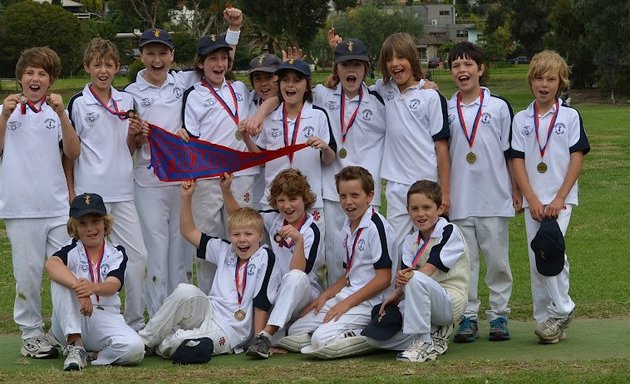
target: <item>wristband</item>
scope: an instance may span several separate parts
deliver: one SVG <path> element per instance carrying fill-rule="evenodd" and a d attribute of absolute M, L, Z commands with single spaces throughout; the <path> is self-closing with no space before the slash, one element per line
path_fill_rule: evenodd
<path fill-rule="evenodd" d="M 239 41 L 240 33 L 240 29 L 239 31 L 235 31 L 228 29 L 226 33 L 225 40 L 229 45 L 237 45 Z"/>

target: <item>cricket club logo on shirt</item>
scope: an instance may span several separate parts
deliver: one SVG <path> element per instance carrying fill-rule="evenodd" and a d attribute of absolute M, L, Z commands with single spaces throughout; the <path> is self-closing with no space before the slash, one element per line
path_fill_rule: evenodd
<path fill-rule="evenodd" d="M 365 250 L 365 241 L 364 239 L 360 239 L 357 244 L 357 248 L 362 252 Z"/>
<path fill-rule="evenodd" d="M 87 125 L 93 126 L 95 125 L 100 116 L 101 115 L 97 112 L 90 112 L 85 115 L 85 121 L 89 124 Z"/>
<path fill-rule="evenodd" d="M 338 102 L 336 101 L 330 100 L 326 102 L 325 103 L 325 107 L 330 110 L 336 110 L 340 108 L 340 106 Z"/>
<path fill-rule="evenodd" d="M 21 122 L 15 121 L 9 121 L 7 125 L 7 129 L 10 131 L 15 131 L 21 127 Z"/>
<path fill-rule="evenodd" d="M 144 107 L 149 107 L 153 102 L 153 100 L 151 98 L 147 97 L 143 98 L 142 97 L 141 104 Z"/>
<path fill-rule="evenodd" d="M 250 276 L 254 275 L 254 274 L 256 270 L 256 265 L 254 264 L 250 264 L 248 265 L 247 274 Z"/>
<path fill-rule="evenodd" d="M 534 132 L 534 128 L 530 125 L 527 125 L 523 127 L 522 132 L 524 136 L 529 136 Z"/>
<path fill-rule="evenodd" d="M 109 264 L 102 264 L 101 267 L 100 272 L 103 279 L 103 281 L 109 272 L 110 270 L 110 268 Z"/>
<path fill-rule="evenodd" d="M 307 126 L 303 128 L 304 138 L 306 139 L 310 137 L 313 136 L 315 130 L 313 126 Z"/>
<path fill-rule="evenodd" d="M 231 256 L 225 260 L 225 265 L 229 267 L 230 266 L 234 265 L 236 262 L 236 258 L 238 258 L 234 255 Z"/>
<path fill-rule="evenodd" d="M 49 130 L 54 129 L 57 127 L 56 121 L 55 120 L 51 118 L 47 118 L 44 122 L 44 126 Z"/>
<path fill-rule="evenodd" d="M 561 123 L 558 123 L 554 125 L 554 133 L 557 135 L 564 135 L 566 132 L 566 128 L 565 124 Z"/>
<path fill-rule="evenodd" d="M 178 87 L 176 87 L 173 89 L 173 93 L 176 98 L 179 99 L 183 96 L 183 89 Z"/>
<path fill-rule="evenodd" d="M 242 94 L 240 93 L 234 93 L 236 94 L 236 98 L 238 102 L 243 102 L 244 100 L 244 98 Z"/>
<path fill-rule="evenodd" d="M 319 210 L 315 209 L 312 214 L 313 220 L 316 222 L 318 222 L 320 218 L 320 214 Z"/>
<path fill-rule="evenodd" d="M 361 117 L 362 115 L 363 120 L 367 121 L 371 121 L 373 114 L 373 113 L 370 109 L 366 109 L 361 112 Z"/>
<path fill-rule="evenodd" d="M 80 271 L 83 272 L 88 272 L 89 270 L 89 265 L 87 261 L 85 260 L 81 260 L 79 266 Z"/>
<path fill-rule="evenodd" d="M 216 99 L 212 98 L 206 98 L 203 102 L 203 106 L 205 107 L 212 108 L 214 107 L 216 103 Z"/>
<path fill-rule="evenodd" d="M 392 90 L 388 90 L 387 92 L 386 90 L 385 96 L 384 96 L 386 100 L 390 101 L 394 99 L 394 91 Z"/>
<path fill-rule="evenodd" d="M 481 118 L 481 123 L 486 125 L 490 123 L 491 119 L 491 115 L 488 113 L 483 112 Z"/>
<path fill-rule="evenodd" d="M 273 138 L 277 138 L 281 136 L 282 134 L 282 130 L 279 128 L 272 128 L 270 131 L 270 136 Z"/>
<path fill-rule="evenodd" d="M 411 111 L 417 111 L 420 105 L 420 100 L 416 99 L 413 99 L 409 102 L 408 107 Z"/>

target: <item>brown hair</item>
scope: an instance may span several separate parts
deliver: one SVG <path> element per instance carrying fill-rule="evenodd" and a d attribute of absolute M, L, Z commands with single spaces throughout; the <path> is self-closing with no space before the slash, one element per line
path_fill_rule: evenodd
<path fill-rule="evenodd" d="M 380 61 L 379 66 L 385 83 L 388 83 L 392 78 L 387 69 L 387 62 L 392 59 L 393 59 L 394 55 L 407 59 L 410 63 L 414 78 L 417 82 L 423 78 L 423 72 L 421 67 L 420 56 L 412 37 L 407 33 L 394 33 L 387 38 L 383 43 L 380 54 Z"/>
<path fill-rule="evenodd" d="M 59 76 L 61 71 L 61 62 L 59 57 L 55 51 L 47 47 L 34 47 L 23 51 L 18 60 L 16 66 L 16 79 L 20 81 L 27 67 L 40 68 L 44 69 L 50 77 L 50 84 L 52 85 Z"/>
<path fill-rule="evenodd" d="M 374 180 L 372 176 L 368 170 L 362 167 L 358 166 L 348 166 L 339 171 L 335 176 L 335 181 L 337 192 L 339 189 L 339 185 L 340 181 L 359 180 L 362 188 L 365 193 L 369 194 L 374 192 Z"/>
<path fill-rule="evenodd" d="M 330 81 L 334 82 L 335 85 L 337 85 L 341 82 L 338 73 L 338 65 L 342 63 L 335 63 L 333 69 L 333 71 L 332 78 L 326 80 L 326 82 Z M 363 79 L 359 79 L 362 83 L 368 75 L 370 70 L 370 63 L 362 60 L 354 59 L 356 60 L 350 60 L 345 62 L 354 61 L 360 61 L 363 65 L 365 69 L 365 73 L 364 74 Z"/>
<path fill-rule="evenodd" d="M 225 74 L 231 70 L 233 62 L 232 58 L 230 54 L 230 48 L 220 48 L 213 51 L 203 55 L 197 54 L 195 58 L 194 65 L 195 70 L 202 76 L 204 76 L 204 68 L 203 70 L 204 63 L 207 57 L 208 56 L 213 53 L 221 50 L 225 51 L 228 57 L 228 67 Z"/>
<path fill-rule="evenodd" d="M 437 205 L 438 209 L 442 204 L 442 194 L 441 189 L 438 183 L 428 180 L 421 180 L 415 182 L 409 189 L 407 193 L 407 208 L 409 205 L 409 200 L 411 195 L 416 194 L 423 194 Z"/>
<path fill-rule="evenodd" d="M 108 40 L 97 37 L 91 40 L 86 47 L 84 51 L 84 64 L 89 66 L 93 61 L 107 60 L 108 59 L 113 60 L 118 66 L 120 62 L 118 50 L 114 43 Z"/>
<path fill-rule="evenodd" d="M 81 218 L 98 218 L 104 220 L 105 228 L 105 238 L 111 233 L 114 221 L 113 217 L 110 215 L 86 214 L 80 218 L 76 218 L 70 217 L 67 223 L 67 231 L 70 237 L 76 240 L 80 240 L 79 239 L 77 228 Z"/>
<path fill-rule="evenodd" d="M 229 215 L 227 222 L 228 226 L 228 230 L 231 231 L 236 228 L 248 227 L 252 227 L 262 235 L 264 232 L 264 225 L 263 220 L 259 212 L 253 208 L 247 207 L 241 207 Z"/>
<path fill-rule="evenodd" d="M 305 210 L 310 210 L 316 201 L 316 196 L 306 178 L 298 169 L 290 168 L 279 172 L 271 183 L 268 201 L 272 207 L 277 208 L 276 204 L 276 200 L 279 195 L 283 194 L 289 197 L 302 197 L 305 206 Z"/>
<path fill-rule="evenodd" d="M 559 86 L 555 96 L 557 99 L 562 92 L 569 86 L 569 69 L 566 62 L 556 51 L 550 50 L 544 50 L 533 57 L 530 63 L 527 79 L 531 91 L 532 82 L 535 77 L 543 75 L 548 72 L 559 75 Z"/>

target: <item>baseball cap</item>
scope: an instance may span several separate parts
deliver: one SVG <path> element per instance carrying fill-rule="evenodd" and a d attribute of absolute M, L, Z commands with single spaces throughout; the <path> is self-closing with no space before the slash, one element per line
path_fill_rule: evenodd
<path fill-rule="evenodd" d="M 79 218 L 84 216 L 88 214 L 95 214 L 104 216 L 107 215 L 107 211 L 105 205 L 101 196 L 97 194 L 93 193 L 85 193 L 75 197 L 70 205 L 70 209 L 69 216 L 73 218 Z"/>
<path fill-rule="evenodd" d="M 175 351 L 172 356 L 172 360 L 173 364 L 181 364 L 185 365 L 190 364 L 205 364 L 212 358 L 213 350 L 213 340 L 207 337 L 203 337 L 201 338 L 184 340 Z"/>
<path fill-rule="evenodd" d="M 274 74 L 281 64 L 281 60 L 275 55 L 264 53 L 250 60 L 249 66 L 248 75 L 252 74 L 254 72 L 264 72 Z"/>
<path fill-rule="evenodd" d="M 198 40 L 196 53 L 199 55 L 206 55 L 219 49 L 223 48 L 232 49 L 230 45 L 226 41 L 224 35 L 211 35 L 207 36 L 203 36 Z"/>
<path fill-rule="evenodd" d="M 144 31 L 140 38 L 138 45 L 140 49 L 150 43 L 160 43 L 166 45 L 171 49 L 174 49 L 173 41 L 171 36 L 166 30 L 158 28 L 152 28 Z"/>
<path fill-rule="evenodd" d="M 389 304 L 385 306 L 383 315 L 379 314 L 380 308 L 382 304 L 377 304 L 372 308 L 371 315 L 371 322 L 362 330 L 361 335 L 377 340 L 386 340 L 394 336 L 399 331 L 402 329 L 402 315 L 397 305 Z"/>
<path fill-rule="evenodd" d="M 351 60 L 359 60 L 369 62 L 369 57 L 366 46 L 361 40 L 357 39 L 350 39 L 346 41 L 343 41 L 336 46 L 334 53 L 334 64 L 340 63 Z"/>
<path fill-rule="evenodd" d="M 289 70 L 293 70 L 298 72 L 310 78 L 311 76 L 311 71 L 309 66 L 304 60 L 298 59 L 290 59 L 290 60 L 283 62 L 280 66 L 275 72 L 275 74 L 279 75 L 283 72 Z"/>
<path fill-rule="evenodd" d="M 550 218 L 544 218 L 541 223 L 538 231 L 530 243 L 531 248 L 535 255 L 536 268 L 541 275 L 548 276 L 553 276 L 557 275 L 562 271 L 564 264 L 565 241 L 556 219 Z"/>

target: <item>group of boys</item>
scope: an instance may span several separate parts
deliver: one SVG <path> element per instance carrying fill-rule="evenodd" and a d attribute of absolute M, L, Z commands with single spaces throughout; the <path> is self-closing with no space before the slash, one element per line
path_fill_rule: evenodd
<path fill-rule="evenodd" d="M 480 49 L 469 43 L 458 44 L 449 55 L 449 66 L 458 91 L 442 112 L 449 126 L 450 202 L 435 181 L 419 180 L 406 191 L 406 218 L 416 227 L 401 237 L 373 205 L 379 177 L 357 164 L 339 168 L 333 175 L 344 224 L 328 229 L 339 242 L 324 253 L 324 239 L 310 211 L 315 197 L 308 178 L 295 168 L 281 171 L 269 185 L 269 212 L 246 207 L 263 196 L 253 174 L 225 174 L 221 179 L 163 183 L 151 172 L 148 144 L 149 122 L 185 138 L 202 137 L 201 122 L 225 118 L 236 123 L 277 91 L 273 75 L 281 64 L 276 56 L 265 54 L 252 60 L 249 73 L 255 92 L 224 82 L 243 15 L 232 7 L 224 13 L 230 27 L 227 35 L 200 38 L 194 72 L 170 71 L 175 50 L 169 33 L 157 28 L 144 31 L 139 43 L 144 69 L 122 93 L 111 86 L 120 62 L 113 43 L 95 38 L 85 51 L 84 66 L 92 81 L 64 107 L 61 97 L 47 91 L 61 71 L 58 56 L 48 47 L 25 50 L 15 68 L 23 93 L 5 98 L 0 115 L 0 210 L 12 247 L 16 294 L 14 317 L 22 332 L 22 355 L 38 358 L 57 357 L 59 345 L 64 346 L 66 370 L 82 369 L 88 364 L 138 364 L 151 350 L 166 358 L 202 352 L 207 356 L 243 352 L 260 359 L 282 350 L 306 353 L 325 359 L 356 355 L 378 348 L 398 350 L 397 360 L 416 362 L 434 360 L 446 351 L 457 320 L 456 342 L 471 342 L 477 338 L 479 248 L 486 258 L 491 340 L 509 340 L 507 320 L 512 283 L 508 254 L 508 219 L 524 205 L 537 335 L 541 343 L 555 343 L 563 339 L 575 305 L 568 294 L 569 272 L 565 254 L 560 269 L 550 276 L 539 272 L 533 244 L 544 227 L 566 232 L 572 207 L 577 204 L 577 179 L 589 145 L 578 113 L 560 102 L 558 96 L 568 83 L 568 67 L 557 53 L 544 51 L 533 58 L 528 79 L 536 101 L 513 118 L 510 105 L 479 84 L 485 70 Z M 53 311 L 51 334 L 44 333 L 39 292 L 44 265 L 52 281 Z M 321 285 L 318 271 L 334 259 L 343 272 Z M 358 58 L 351 45 L 338 43 L 334 56 L 341 62 Z M 198 250 L 199 287 L 192 285 L 192 246 Z M 220 133 L 235 146 L 241 145 L 238 130 Z M 127 284 L 124 317 L 117 291 Z M 203 109 L 220 104 L 210 116 Z M 143 323 L 145 306 L 151 321 Z"/>

